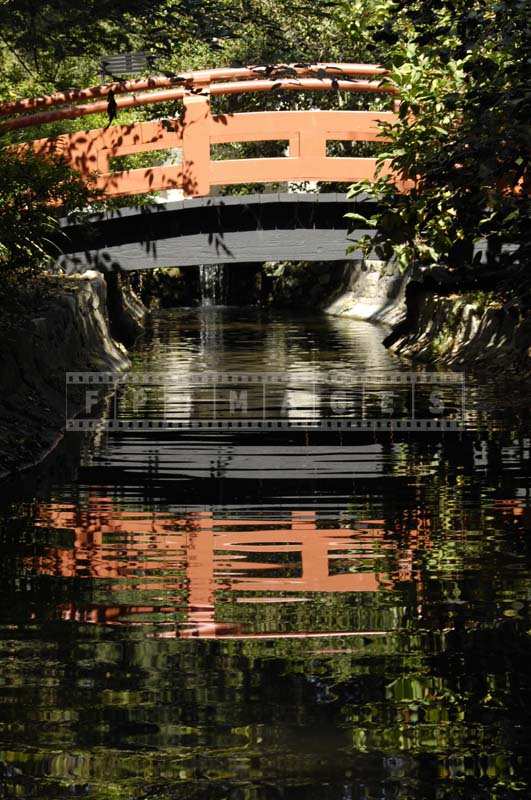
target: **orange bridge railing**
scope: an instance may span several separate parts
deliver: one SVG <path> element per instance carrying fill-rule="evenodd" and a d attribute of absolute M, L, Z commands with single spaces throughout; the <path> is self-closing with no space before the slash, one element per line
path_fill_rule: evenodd
<path fill-rule="evenodd" d="M 375 178 L 376 158 L 327 156 L 327 141 L 384 141 L 378 123 L 392 121 L 396 118 L 393 110 L 345 110 L 269 111 L 245 113 L 212 114 L 211 97 L 280 90 L 297 92 L 338 91 L 394 96 L 397 90 L 385 82 L 386 70 L 376 65 L 354 64 L 319 64 L 307 66 L 283 65 L 277 67 L 224 69 L 186 73 L 180 76 L 131 81 L 1 104 L 0 116 L 9 117 L 0 124 L 0 130 L 14 130 L 106 111 L 110 91 L 118 109 L 175 101 L 183 102 L 182 114 L 174 118 L 110 126 L 35 140 L 32 145 L 38 154 L 61 153 L 74 168 L 94 181 L 97 188 L 106 196 L 129 195 L 179 189 L 188 197 L 209 195 L 212 186 L 248 183 L 314 181 L 345 182 Z M 286 155 L 281 157 L 214 160 L 210 148 L 219 144 L 259 141 L 284 141 Z M 180 151 L 179 163 L 115 171 L 111 160 L 117 157 L 160 150 Z M 382 172 L 389 172 L 389 165 L 384 165 Z"/>

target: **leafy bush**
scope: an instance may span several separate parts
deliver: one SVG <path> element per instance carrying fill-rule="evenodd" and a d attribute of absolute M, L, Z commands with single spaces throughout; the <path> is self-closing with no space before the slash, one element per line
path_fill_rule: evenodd
<path fill-rule="evenodd" d="M 0 147 L 0 173 L 2 177 L 0 184 L 0 260 L 1 280 L 5 281 L 10 274 L 15 274 L 18 280 L 23 275 L 34 274 L 47 266 L 55 253 L 51 238 L 59 232 L 59 215 L 87 206 L 92 193 L 79 176 L 59 157 L 42 158 L 29 150 L 18 150 Z"/>
<path fill-rule="evenodd" d="M 388 79 L 400 92 L 399 118 L 395 125 L 383 125 L 383 133 L 391 139 L 386 152 L 380 156 L 380 165 L 388 158 L 396 175 L 410 183 L 410 193 L 399 192 L 390 177 L 380 177 L 376 184 L 359 183 L 352 186 L 352 194 L 370 190 L 380 199 L 380 210 L 370 219 L 354 215 L 376 229 L 375 243 L 382 258 L 396 257 L 403 267 L 415 264 L 425 267 L 440 263 L 458 272 L 480 266 L 479 254 L 474 254 L 474 244 L 480 239 L 488 239 L 488 266 L 502 268 L 518 262 L 522 266 L 529 254 L 527 202 L 529 179 L 526 155 L 529 141 L 529 93 L 526 87 L 526 4 L 517 0 L 498 2 L 486 0 L 465 3 L 459 1 L 436 8 L 413 2 L 403 4 L 406 9 L 398 23 L 405 41 L 397 41 L 393 54 L 396 66 Z M 511 254 L 503 250 L 505 244 L 517 245 Z"/>

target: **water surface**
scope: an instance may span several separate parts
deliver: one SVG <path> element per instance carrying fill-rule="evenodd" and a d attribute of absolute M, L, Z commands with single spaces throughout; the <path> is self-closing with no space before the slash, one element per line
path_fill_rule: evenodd
<path fill-rule="evenodd" d="M 530 737 L 529 405 L 526 386 L 486 376 L 467 380 L 465 427 L 461 432 L 338 432 L 284 431 L 274 433 L 133 431 L 69 434 L 60 452 L 36 475 L 4 488 L 0 524 L 0 797 L 263 800 L 287 798 L 318 800 L 403 800 L 411 798 L 522 798 L 529 794 L 528 741 Z M 200 372 L 284 372 L 289 377 L 280 394 L 294 391 L 289 382 L 342 369 L 384 374 L 410 369 L 381 346 L 382 330 L 367 323 L 215 307 L 160 313 L 134 353 L 134 371 L 167 374 L 167 382 L 138 405 L 124 394 L 117 399 L 119 415 L 170 419 L 203 412 L 206 396 L 194 377 Z M 310 401 L 299 391 L 290 407 L 294 415 Z"/>

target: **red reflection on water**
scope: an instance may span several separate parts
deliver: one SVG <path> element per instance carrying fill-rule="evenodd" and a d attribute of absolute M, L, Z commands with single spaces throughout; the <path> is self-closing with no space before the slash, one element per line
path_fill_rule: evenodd
<path fill-rule="evenodd" d="M 133 625 L 146 624 L 142 616 L 184 612 L 182 623 L 156 619 L 156 637 L 227 637 L 310 636 L 312 632 L 244 632 L 240 626 L 216 621 L 216 594 L 222 591 L 234 593 L 228 602 L 283 604 L 305 600 L 309 593 L 345 593 L 376 592 L 383 588 L 390 588 L 398 581 L 415 579 L 414 556 L 419 540 L 426 541 L 426 520 L 413 532 L 412 545 L 398 554 L 398 571 L 392 575 L 367 568 L 367 560 L 382 559 L 389 550 L 397 549 L 384 538 L 383 520 L 364 520 L 353 527 L 329 528 L 318 527 L 315 511 L 292 511 L 288 519 L 228 519 L 209 512 L 191 512 L 182 518 L 172 517 L 166 512 L 124 511 L 115 506 L 111 499 L 91 497 L 87 511 L 73 505 L 50 504 L 40 508 L 37 525 L 52 529 L 73 531 L 73 540 L 62 547 L 54 546 L 31 561 L 31 567 L 39 573 L 59 577 L 98 580 L 111 592 L 150 593 L 151 604 L 114 604 L 98 603 L 96 607 L 80 607 L 73 603 L 60 609 L 61 618 L 87 623 Z M 154 605 L 152 596 L 162 593 L 166 602 Z M 168 603 L 167 593 L 176 601 Z M 327 635 L 346 635 L 330 631 Z"/>

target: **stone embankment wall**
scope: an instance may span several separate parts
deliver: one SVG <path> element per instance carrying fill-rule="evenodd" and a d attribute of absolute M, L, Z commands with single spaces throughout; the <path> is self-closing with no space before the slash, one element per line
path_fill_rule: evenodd
<path fill-rule="evenodd" d="M 480 296 L 441 296 L 425 292 L 417 300 L 417 305 L 412 329 L 401 334 L 399 329 L 390 346 L 393 351 L 408 358 L 454 367 L 482 370 L 495 369 L 501 371 L 517 373 L 519 377 L 531 377 L 531 316 L 514 303 L 485 302 Z"/>
<path fill-rule="evenodd" d="M 131 345 L 143 331 L 147 310 L 139 297 L 132 289 L 130 279 L 120 273 L 112 273 L 106 276 L 107 294 L 107 307 L 111 336 L 118 341 L 127 346 Z"/>
<path fill-rule="evenodd" d="M 95 271 L 61 279 L 50 299 L 43 303 L 38 315 L 21 318 L 2 332 L 0 343 L 0 384 L 2 391 L 0 398 L 0 479 L 10 473 L 33 465 L 43 459 L 59 440 L 65 423 L 65 372 L 81 370 L 99 370 L 122 371 L 129 368 L 130 362 L 125 347 L 111 337 L 109 316 L 107 308 L 107 285 L 104 277 Z M 131 325 L 140 323 L 142 308 L 127 290 L 123 304 L 123 322 L 131 309 Z"/>
<path fill-rule="evenodd" d="M 407 277 L 397 272 L 397 267 L 382 261 L 368 260 L 369 261 L 296 263 L 282 263 L 266 265 L 264 270 L 269 280 L 269 302 L 274 305 L 319 309 L 331 315 L 347 317 L 392 325 L 405 315 L 405 289 Z"/>
<path fill-rule="evenodd" d="M 396 266 L 382 261 L 371 260 L 362 262 L 347 263 L 344 268 L 343 279 L 336 297 L 323 309 L 329 314 L 393 325 L 402 319 L 405 313 L 405 288 L 409 277 L 398 272 Z"/>
<path fill-rule="evenodd" d="M 531 377 L 531 317 L 517 301 L 500 304 L 495 292 L 486 293 L 477 291 L 460 294 L 440 295 L 432 290 L 411 292 L 410 275 L 397 273 L 395 266 L 376 260 L 334 266 L 333 271 L 326 271 L 326 265 L 315 265 L 318 271 L 315 275 L 308 273 L 308 284 L 305 288 L 306 296 L 314 299 L 315 305 L 330 314 L 381 323 L 391 326 L 393 332 L 383 341 L 392 351 L 403 357 L 436 365 L 477 370 L 498 369 L 524 377 Z"/>

